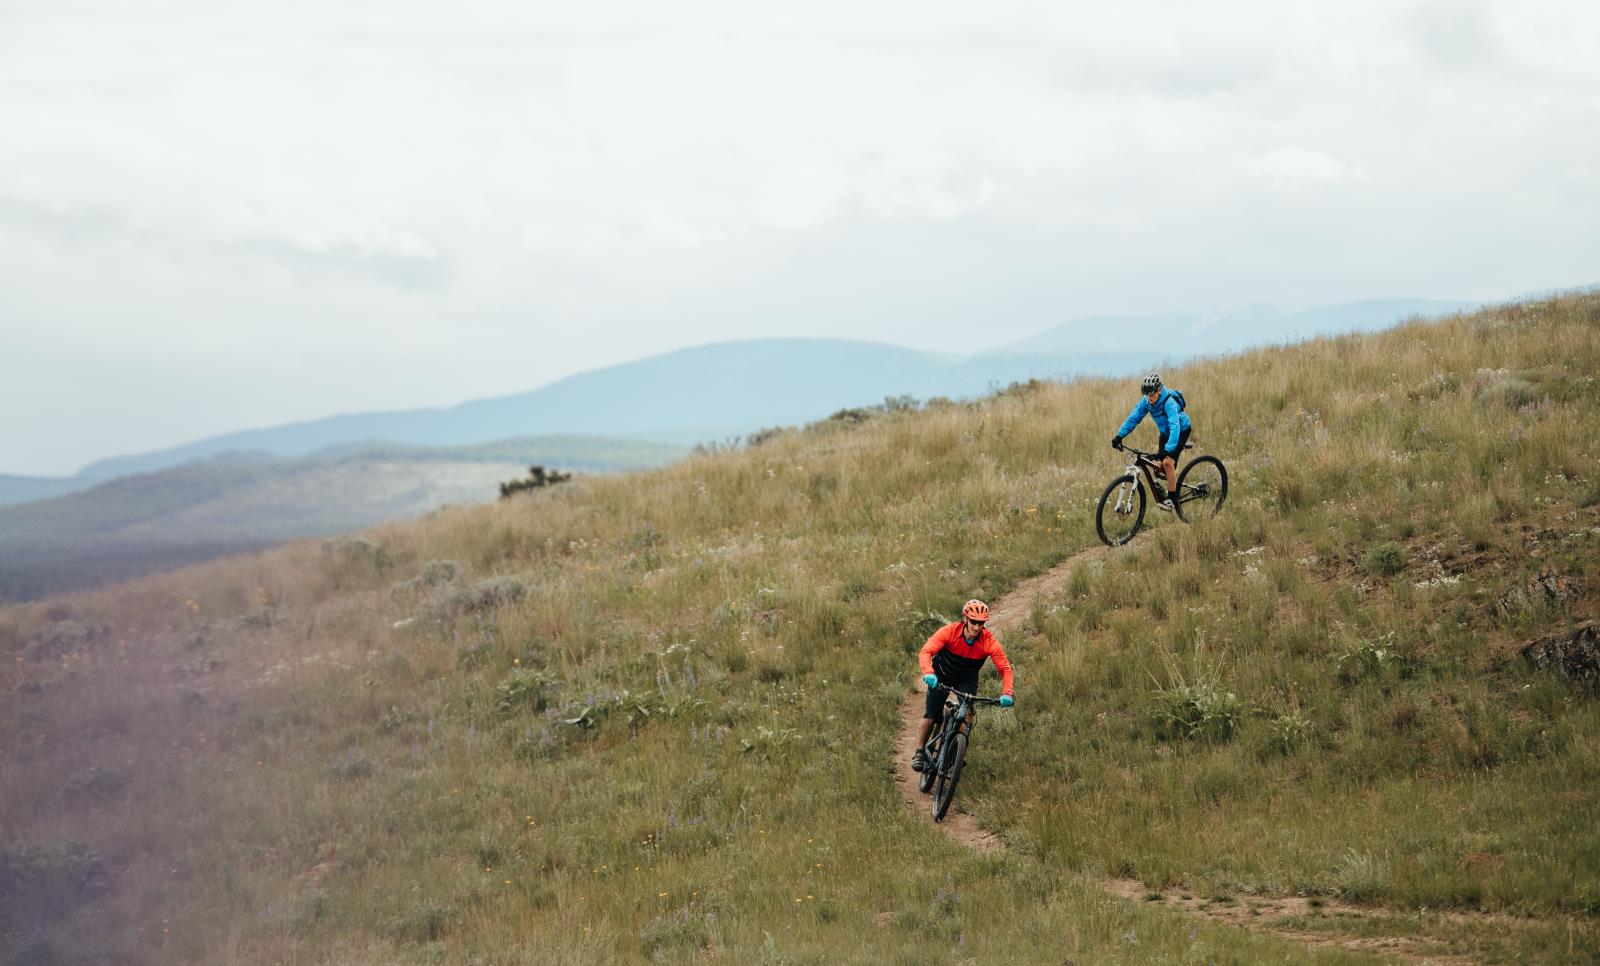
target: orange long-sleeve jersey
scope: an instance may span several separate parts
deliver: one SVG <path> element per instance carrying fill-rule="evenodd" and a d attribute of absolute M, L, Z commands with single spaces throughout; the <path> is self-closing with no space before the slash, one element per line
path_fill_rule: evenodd
<path fill-rule="evenodd" d="M 940 628 L 927 641 L 919 653 L 919 665 L 923 674 L 935 673 L 942 680 L 957 680 L 976 676 L 985 659 L 992 659 L 1002 679 L 1002 694 L 1012 695 L 1013 671 L 1004 650 L 995 636 L 985 627 L 974 642 L 968 643 L 963 637 L 963 623 L 959 621 Z"/>

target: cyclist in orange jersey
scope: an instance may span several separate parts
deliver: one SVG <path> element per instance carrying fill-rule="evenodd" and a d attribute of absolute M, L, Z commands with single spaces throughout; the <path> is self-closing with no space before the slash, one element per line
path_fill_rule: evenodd
<path fill-rule="evenodd" d="M 946 689 L 952 689 L 967 693 L 977 693 L 979 672 L 985 660 L 991 658 L 1002 679 L 1002 695 L 999 702 L 1003 708 L 1013 705 L 1013 671 L 1004 650 L 995 636 L 985 625 L 989 618 L 989 608 L 984 602 L 975 599 L 967 601 L 962 610 L 963 620 L 942 627 L 931 635 L 919 653 L 919 664 L 928 690 L 918 743 L 912 759 L 912 768 L 920 772 L 927 763 L 925 747 L 935 726 L 942 721 Z"/>

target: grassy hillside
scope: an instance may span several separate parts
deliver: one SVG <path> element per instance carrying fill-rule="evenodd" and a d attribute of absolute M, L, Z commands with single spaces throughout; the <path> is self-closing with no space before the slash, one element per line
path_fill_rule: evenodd
<path fill-rule="evenodd" d="M 1106 444 L 1136 392 L 1128 383 L 1085 382 L 1010 392 L 983 402 L 826 423 L 632 477 L 595 479 L 324 544 L 309 542 L 0 614 L 6 768 L 0 774 L 0 943 L 18 962 L 396 963 L 695 962 L 1370 962 L 1361 949 L 1308 947 L 1305 936 L 1375 943 L 1398 937 L 1441 961 L 1574 961 L 1600 957 L 1600 705 L 1592 685 L 1529 668 L 1517 646 L 1597 616 L 1600 510 L 1593 416 L 1600 401 L 1600 298 L 1592 294 L 1206 362 L 1168 375 L 1187 395 L 1201 448 L 1228 460 L 1234 489 L 1220 518 L 1196 525 L 1161 519 L 1126 550 L 1089 561 L 1006 642 L 1018 670 L 1017 708 L 982 717 L 959 801 L 1008 845 L 998 856 L 965 850 L 901 804 L 890 780 L 898 702 L 916 680 L 914 652 L 933 624 L 971 595 L 990 598 L 1093 544 L 1092 506 L 1120 463 Z M 1126 875 L 1221 905 L 1294 892 L 1314 897 L 1287 940 L 1112 896 L 1104 885 Z M 1369 907 L 1368 917 L 1318 914 L 1323 898 Z"/>
<path fill-rule="evenodd" d="M 666 444 L 592 437 L 555 436 L 514 438 L 470 447 L 433 448 L 371 443 L 341 447 L 304 458 L 282 459 L 259 453 L 237 453 L 116 480 L 60 498 L 0 508 L 0 601 L 19 601 L 110 582 L 303 537 L 327 535 L 421 515 L 449 503 L 481 503 L 496 499 L 499 482 L 524 477 L 531 462 L 585 472 L 626 470 L 660 465 L 685 454 L 687 448 Z"/>

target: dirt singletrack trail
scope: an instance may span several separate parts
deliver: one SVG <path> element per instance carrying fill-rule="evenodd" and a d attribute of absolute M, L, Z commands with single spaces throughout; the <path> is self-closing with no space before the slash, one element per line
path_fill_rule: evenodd
<path fill-rule="evenodd" d="M 1319 934 L 1293 928 L 1285 923 L 1309 914 L 1377 919 L 1396 914 L 1328 899 L 1313 900 L 1299 896 L 1249 896 L 1225 903 L 1201 900 L 1179 887 L 1153 891 L 1135 879 L 1103 878 L 1098 883 L 1107 893 L 1132 901 L 1148 902 L 1213 921 L 1318 947 L 1351 950 L 1377 955 L 1391 961 L 1446 966 L 1470 966 L 1479 960 L 1433 951 L 1435 944 L 1416 936 L 1357 937 Z M 991 606 L 990 625 L 1004 642 L 1008 634 L 1017 633 L 1031 612 L 1034 600 L 1059 596 L 1075 568 L 1086 562 L 1108 559 L 1127 550 L 1100 545 L 1066 558 L 1044 573 L 1024 580 Z M 909 767 L 924 709 L 924 694 L 920 686 L 907 691 L 901 701 L 901 726 L 895 746 L 894 781 L 905 803 L 921 820 L 931 822 L 931 796 L 917 791 L 918 774 Z M 955 841 L 985 853 L 997 853 L 1006 847 L 1000 838 L 962 811 L 959 795 L 939 827 Z M 1480 914 L 1451 913 L 1464 920 L 1491 918 Z M 1511 927 L 1512 917 L 1496 917 Z"/>
<path fill-rule="evenodd" d="M 1026 618 L 1035 597 L 1056 595 L 1064 587 L 1073 569 L 1085 561 L 1104 558 L 1115 550 L 1109 547 L 1096 546 L 1066 559 L 1046 572 L 1024 580 L 991 607 L 990 625 L 1002 640 Z M 895 783 L 907 805 L 931 822 L 931 797 L 918 791 L 918 774 L 910 768 L 910 760 L 915 750 L 925 701 L 921 688 L 915 688 L 904 695 L 901 704 L 901 726 L 895 749 Z M 959 795 L 940 826 L 945 833 L 964 845 L 987 852 L 995 852 L 1004 848 L 996 834 L 984 829 L 962 810 Z"/>

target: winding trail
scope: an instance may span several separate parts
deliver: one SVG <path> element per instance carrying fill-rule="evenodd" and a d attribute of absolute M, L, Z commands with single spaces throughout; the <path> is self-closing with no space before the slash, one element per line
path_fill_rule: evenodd
<path fill-rule="evenodd" d="M 1111 547 L 1099 546 L 1065 559 L 1048 571 L 1022 581 L 1000 600 L 991 605 L 990 623 L 1001 638 L 1019 627 L 1028 614 L 1035 598 L 1052 596 L 1062 591 L 1074 567 L 1085 561 L 1105 558 L 1115 551 Z M 920 689 L 912 689 L 903 696 L 901 704 L 901 726 L 895 749 L 895 783 L 907 805 L 931 821 L 931 797 L 919 792 L 917 786 L 919 776 L 910 766 L 923 713 L 924 697 Z M 944 832 L 962 844 L 986 852 L 996 852 L 1005 848 L 998 836 L 982 827 L 962 810 L 959 795 L 940 826 Z"/>
<path fill-rule="evenodd" d="M 1182 889 L 1153 890 L 1132 878 L 1103 878 L 1098 883 L 1106 892 L 1124 899 L 1160 905 L 1214 921 L 1315 946 L 1364 952 L 1397 961 L 1445 966 L 1469 966 L 1479 960 L 1436 952 L 1438 942 L 1412 935 L 1364 937 L 1329 935 L 1294 928 L 1290 923 L 1307 915 L 1354 917 L 1377 922 L 1403 913 L 1352 905 L 1334 899 L 1252 895 L 1222 902 L 1199 899 Z M 991 606 L 990 624 L 1003 640 L 1007 634 L 1019 632 L 1037 598 L 1053 598 L 1062 592 L 1075 568 L 1085 562 L 1110 559 L 1125 550 L 1098 545 L 1065 559 L 1046 572 L 1024 580 Z M 911 689 L 901 701 L 901 728 L 895 745 L 894 780 L 905 803 L 924 821 L 931 821 L 931 797 L 917 791 L 917 774 L 910 767 L 925 700 L 920 689 Z M 962 811 L 959 796 L 939 828 L 960 844 L 988 853 L 1004 851 L 1001 838 Z M 1437 914 L 1444 919 L 1481 922 L 1494 921 L 1512 928 L 1517 920 L 1508 916 L 1454 912 Z"/>

